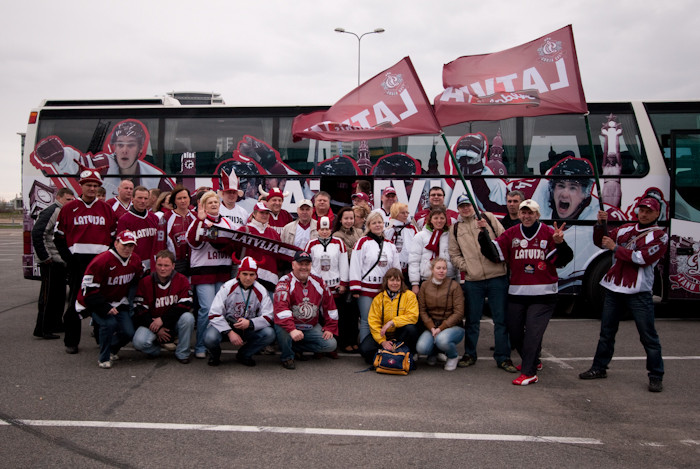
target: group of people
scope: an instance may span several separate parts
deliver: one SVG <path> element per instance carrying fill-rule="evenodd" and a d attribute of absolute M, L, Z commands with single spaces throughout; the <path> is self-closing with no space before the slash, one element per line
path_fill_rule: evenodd
<path fill-rule="evenodd" d="M 351 205 L 333 213 L 326 191 L 296 203 L 296 218 L 282 208 L 285 195 L 278 187 L 264 193 L 250 214 L 235 203 L 242 194 L 235 173 L 222 173 L 220 191 L 202 190 L 193 201 L 188 190 L 180 186 L 155 198 L 147 188 L 122 180 L 115 198 L 105 202 L 96 197 L 103 180 L 98 171 L 86 168 L 80 176 L 81 195 L 77 199 L 69 189 L 58 190 L 55 203 L 40 214 L 33 232 L 35 251 L 41 270 L 42 284 L 35 336 L 53 340 L 62 326 L 67 354 L 79 353 L 81 319 L 90 315 L 100 347 L 98 366 L 109 369 L 126 343 L 152 357 L 159 354 L 162 347 L 173 350 L 178 361 L 188 364 L 193 356 L 190 346 L 194 334 L 194 355 L 217 367 L 221 362 L 221 342 L 227 340 L 239 348 L 235 359 L 246 366 L 255 366 L 255 354 L 269 350 L 276 340 L 283 368 L 294 369 L 307 352 L 337 358 L 338 351 L 360 354 L 370 364 L 379 349 L 392 349 L 398 341 L 406 344 L 414 355 L 425 355 L 428 366 L 443 361 L 445 371 L 476 364 L 480 321 L 486 303 L 494 320 L 494 358 L 499 369 L 518 374 L 513 385 L 537 383 L 543 337 L 557 300 L 558 270 L 574 258 L 565 238 L 565 224 L 548 226 L 540 222 L 540 206 L 516 190 L 508 194 L 508 213 L 501 221 L 489 212 L 477 213 L 469 194 L 458 197 L 457 212 L 446 209 L 442 187 L 430 188 L 427 207 L 411 217 L 407 205 L 398 201 L 393 187 L 383 189 L 379 206 L 374 210 L 364 181 L 358 181 Z M 605 378 L 622 305 L 636 306 L 641 337 L 649 356 L 650 390 L 661 390 L 663 366 L 651 308 L 649 273 L 665 252 L 666 234 L 655 224 L 659 214 L 658 200 L 648 198 L 641 201 L 639 221 L 605 233 L 605 212 L 600 213 L 594 241 L 600 247 L 613 251 L 616 262 L 602 283 L 609 290 L 594 367 L 581 375 L 582 379 Z M 264 243 L 235 244 L 233 232 L 292 249 L 292 262 L 281 262 Z M 70 299 L 62 321 L 67 271 Z M 511 349 L 518 351 L 522 364 L 516 366 L 511 359 Z M 464 354 L 458 355 L 458 345 L 464 340 Z"/>

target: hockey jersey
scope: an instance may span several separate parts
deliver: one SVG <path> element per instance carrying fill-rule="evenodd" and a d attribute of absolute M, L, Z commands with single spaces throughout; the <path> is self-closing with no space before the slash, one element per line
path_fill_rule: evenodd
<path fill-rule="evenodd" d="M 269 294 L 261 284 L 256 281 L 249 289 L 244 289 L 238 279 L 234 278 L 226 282 L 216 294 L 209 311 L 209 323 L 221 333 L 225 333 L 232 329 L 237 320 L 241 318 L 251 320 L 255 331 L 271 326 L 274 322 L 273 305 Z"/>
<path fill-rule="evenodd" d="M 134 302 L 137 323 L 147 328 L 153 318 L 161 318 L 165 327 L 171 330 L 175 329 L 177 322 L 182 314 L 191 310 L 193 306 L 191 287 L 187 277 L 177 272 L 173 273 L 166 283 L 162 284 L 158 279 L 157 274 L 153 272 L 140 280 Z"/>
<path fill-rule="evenodd" d="M 112 242 L 116 227 L 116 219 L 113 211 L 105 202 L 96 198 L 89 205 L 81 198 L 77 198 L 64 206 L 59 213 L 56 228 L 56 236 L 63 237 L 71 254 L 97 254 L 107 251 Z"/>
<path fill-rule="evenodd" d="M 233 208 L 229 209 L 222 202 L 219 208 L 219 214 L 223 217 L 227 218 L 231 223 L 232 229 L 237 229 L 242 226 L 246 224 L 249 214 L 240 204 L 236 204 Z"/>
<path fill-rule="evenodd" d="M 295 330 L 310 330 L 319 322 L 322 315 L 323 330 L 331 332 L 334 336 L 338 336 L 338 312 L 332 295 L 320 277 L 310 274 L 305 285 L 290 272 L 281 278 L 275 289 L 274 298 L 274 323 L 288 332 Z"/>
<path fill-rule="evenodd" d="M 341 285 L 347 287 L 349 284 L 349 262 L 345 245 L 343 241 L 333 237 L 322 240 L 317 238 L 308 242 L 304 250 L 311 255 L 312 263 L 311 273 L 323 279 L 327 287 L 333 292 Z"/>
<path fill-rule="evenodd" d="M 136 254 L 132 254 L 128 259 L 121 258 L 112 248 L 94 257 L 88 266 L 83 277 L 81 288 L 78 294 L 75 306 L 76 311 L 80 313 L 87 310 L 104 315 L 113 307 L 128 303 L 127 297 L 130 287 L 138 281 L 142 274 L 142 267 L 140 258 Z"/>
<path fill-rule="evenodd" d="M 509 228 L 493 241 L 498 251 L 500 259 L 507 262 L 510 268 L 510 279 L 509 294 L 527 296 L 550 295 L 558 293 L 557 255 L 560 248 L 567 251 L 567 259 L 571 251 L 569 247 L 555 244 L 552 236 L 554 232 L 553 228 L 540 223 L 538 229 L 531 238 L 527 238 L 522 231 L 522 224 Z"/>
<path fill-rule="evenodd" d="M 350 262 L 350 269 L 349 274 L 351 291 L 366 296 L 373 297 L 382 290 L 382 283 L 386 272 L 393 267 L 400 269 L 400 263 L 398 254 L 393 243 L 387 240 L 384 240 L 381 247 L 375 240 L 368 236 L 364 236 L 358 240 L 353 250 Z"/>
<path fill-rule="evenodd" d="M 231 277 L 231 268 L 232 262 L 231 257 L 230 238 L 222 237 L 212 239 L 204 235 L 205 226 L 217 226 L 232 229 L 230 221 L 225 218 L 208 216 L 204 221 L 197 219 L 189 226 L 187 233 L 187 240 L 191 248 L 190 261 L 191 285 L 210 284 L 228 281 Z"/>
<path fill-rule="evenodd" d="M 668 235 L 663 229 L 656 225 L 642 229 L 637 223 L 630 223 L 611 230 L 608 236 L 614 240 L 617 245 L 613 257 L 613 264 L 600 283 L 604 287 L 614 292 L 630 294 L 641 292 L 652 292 L 654 279 L 654 267 L 665 254 L 668 246 Z M 594 241 L 596 245 L 600 246 L 604 231 L 602 225 L 595 225 L 594 230 Z"/>
<path fill-rule="evenodd" d="M 120 217 L 117 223 L 117 234 L 124 230 L 129 230 L 133 232 L 137 239 L 137 244 L 134 251 L 141 259 L 145 272 L 150 271 L 151 262 L 154 263 L 155 255 L 162 249 L 166 247 L 164 233 L 159 233 L 160 218 L 149 210 L 141 214 L 137 213 L 133 207 L 128 212 Z"/>

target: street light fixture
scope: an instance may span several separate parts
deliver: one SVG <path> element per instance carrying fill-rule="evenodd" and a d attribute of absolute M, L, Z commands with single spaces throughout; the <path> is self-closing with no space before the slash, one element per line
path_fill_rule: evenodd
<path fill-rule="evenodd" d="M 372 34 L 379 34 L 385 32 L 385 29 L 381 28 L 377 28 L 372 31 L 366 32 L 360 35 L 350 31 L 348 31 L 341 27 L 337 27 L 334 31 L 339 33 L 343 33 L 350 34 L 356 37 L 358 41 L 358 66 L 357 64 L 358 76 L 357 83 L 359 88 L 360 82 L 360 72 L 361 44 L 361 40 L 365 35 Z"/>

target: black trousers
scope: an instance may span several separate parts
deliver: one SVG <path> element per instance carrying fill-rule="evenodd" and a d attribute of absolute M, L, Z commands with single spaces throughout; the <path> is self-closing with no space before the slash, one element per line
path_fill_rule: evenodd
<path fill-rule="evenodd" d="M 75 303 L 82 284 L 83 277 L 89 263 L 94 259 L 95 255 L 81 254 L 77 254 L 72 256 L 68 266 L 69 274 L 69 302 L 64 315 L 64 322 L 65 332 L 64 343 L 66 347 L 76 347 L 79 345 L 81 336 L 81 319 L 75 308 Z"/>
<path fill-rule="evenodd" d="M 67 268 L 63 263 L 55 262 L 39 264 L 41 279 L 41 288 L 38 303 L 38 311 L 36 323 L 34 331 L 34 335 L 38 337 L 58 331 L 62 323 L 62 318 L 65 306 L 66 296 Z"/>
<path fill-rule="evenodd" d="M 393 339 L 399 342 L 404 342 L 409 348 L 412 354 L 416 352 L 416 343 L 422 331 L 420 327 L 416 324 L 409 324 L 403 327 L 395 329 L 393 333 L 393 337 L 388 337 L 389 339 Z M 359 346 L 360 353 L 367 364 L 372 364 L 377 351 L 381 348 L 381 345 L 376 342 L 370 333 L 362 342 Z"/>
<path fill-rule="evenodd" d="M 537 374 L 536 368 L 543 337 L 549 322 L 553 315 L 556 304 L 555 300 L 543 302 L 539 300 L 531 300 L 520 298 L 514 301 L 512 297 L 509 298 L 506 321 L 511 344 L 522 358 L 521 373 L 528 376 L 533 376 Z"/>

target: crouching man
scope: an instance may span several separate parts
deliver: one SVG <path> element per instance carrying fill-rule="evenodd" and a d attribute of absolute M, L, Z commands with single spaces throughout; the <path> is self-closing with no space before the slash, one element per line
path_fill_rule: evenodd
<path fill-rule="evenodd" d="M 273 319 L 273 305 L 267 290 L 257 280 L 257 262 L 249 256 L 243 259 L 239 268 L 237 277 L 224 283 L 221 289 L 217 293 L 209 310 L 209 323 L 204 336 L 204 343 L 210 355 L 208 365 L 217 367 L 220 363 L 221 350 L 220 343 L 224 338 L 228 340 L 235 346 L 239 347 L 235 360 L 247 366 L 255 366 L 254 355 L 273 342 L 275 338 L 275 333 L 272 327 Z"/>
<path fill-rule="evenodd" d="M 172 252 L 164 250 L 157 253 L 155 260 L 155 267 L 150 275 L 145 276 L 139 283 L 135 299 L 135 322 L 138 327 L 133 338 L 133 345 L 135 349 L 155 358 L 160 354 L 161 344 L 171 343 L 178 336 L 178 344 L 175 350 L 176 359 L 183 364 L 190 363 L 190 343 L 194 328 L 194 317 L 191 311 L 193 304 L 191 288 L 189 281 L 185 276 L 175 271 L 175 258 Z"/>
<path fill-rule="evenodd" d="M 133 253 L 136 243 L 136 237 L 132 231 L 123 231 L 118 234 L 113 247 L 95 257 L 87 266 L 74 309 L 83 317 L 87 314 L 92 314 L 93 321 L 99 326 L 99 337 L 100 351 L 98 363 L 100 368 L 107 369 L 112 368 L 112 362 L 119 358 L 117 354 L 122 346 L 130 342 L 134 335 L 134 328 L 130 314 L 129 302 L 127 297 L 130 287 L 138 282 L 142 274 L 142 267 L 140 257 Z"/>
<path fill-rule="evenodd" d="M 297 251 L 292 264 L 292 272 L 282 277 L 277 285 L 274 295 L 275 329 L 281 353 L 282 366 L 286 369 L 295 369 L 294 357 L 296 352 L 302 353 L 306 351 L 317 353 L 326 353 L 336 350 L 337 344 L 334 336 L 338 336 L 338 312 L 332 295 L 321 278 L 311 274 L 311 257 L 306 251 Z"/>

